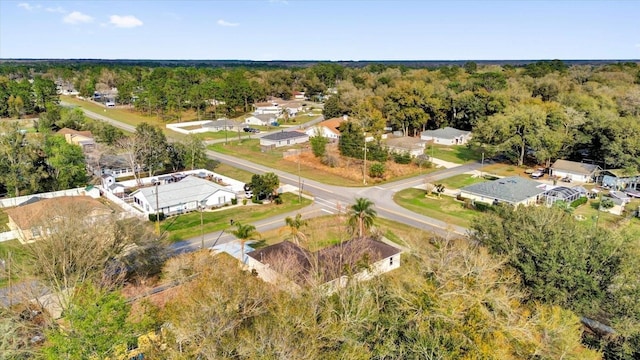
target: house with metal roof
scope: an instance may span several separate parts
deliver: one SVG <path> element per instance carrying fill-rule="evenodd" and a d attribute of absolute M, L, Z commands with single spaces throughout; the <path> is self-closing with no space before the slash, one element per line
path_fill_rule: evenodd
<path fill-rule="evenodd" d="M 624 169 L 609 169 L 601 171 L 602 179 L 602 185 L 608 187 L 612 189 L 622 190 L 627 189 L 637 189 L 640 185 L 640 172 L 630 172 Z"/>
<path fill-rule="evenodd" d="M 147 215 L 158 213 L 169 215 L 198 210 L 204 208 L 210 208 L 223 206 L 232 202 L 232 199 L 236 198 L 236 193 L 228 187 L 221 185 L 209 180 L 199 178 L 195 176 L 188 176 L 179 181 L 138 189 L 131 194 L 133 201 L 132 205 Z"/>
<path fill-rule="evenodd" d="M 323 284 L 332 288 L 344 286 L 350 275 L 355 279 L 360 281 L 365 280 L 400 267 L 400 257 L 402 250 L 385 242 L 374 240 L 370 238 L 357 238 L 313 252 L 311 252 L 294 243 L 285 241 L 250 252 L 246 254 L 246 264 L 252 270 L 256 270 L 259 277 L 268 282 L 289 281 L 298 285 L 311 284 Z"/>
<path fill-rule="evenodd" d="M 295 131 L 283 131 L 273 133 L 260 138 L 260 145 L 263 150 L 302 143 L 309 142 L 309 135 L 303 132 Z"/>
<path fill-rule="evenodd" d="M 260 126 L 267 126 L 277 121 L 277 116 L 273 114 L 269 113 L 265 113 L 263 114 L 256 114 L 252 115 L 245 119 L 245 124 Z"/>
<path fill-rule="evenodd" d="M 461 145 L 465 144 L 470 140 L 471 136 L 471 132 L 457 129 L 450 127 L 446 127 L 440 129 L 423 131 L 421 134 L 421 139 L 427 141 L 431 141 L 435 144 L 450 145 Z"/>
<path fill-rule="evenodd" d="M 546 185 L 523 177 L 514 176 L 490 181 L 473 184 L 460 189 L 460 197 L 488 204 L 506 203 L 515 206 L 522 205 L 526 206 L 536 204 L 540 196 L 546 191 Z"/>
<path fill-rule="evenodd" d="M 590 183 L 595 182 L 596 178 L 601 170 L 600 166 L 593 164 L 583 163 L 559 159 L 550 167 L 550 176 L 554 176 L 558 178 L 567 178 L 573 181 L 585 183 Z"/>

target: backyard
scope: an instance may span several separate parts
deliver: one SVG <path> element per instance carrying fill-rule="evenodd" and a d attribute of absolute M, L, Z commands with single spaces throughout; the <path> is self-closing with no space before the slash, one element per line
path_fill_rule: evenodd
<path fill-rule="evenodd" d="M 433 144 L 428 144 L 425 149 L 425 153 L 429 156 L 442 160 L 459 164 L 461 164 L 473 161 L 480 161 L 482 157 L 482 153 L 476 149 L 464 145 L 448 146 Z"/>
<path fill-rule="evenodd" d="M 394 201 L 403 207 L 417 213 L 443 221 L 450 224 L 465 227 L 469 227 L 472 221 L 478 214 L 477 210 L 466 209 L 463 202 L 459 201 L 452 197 L 446 196 L 442 196 L 438 198 L 425 197 L 425 190 L 419 189 L 411 188 L 397 192 L 394 197 Z"/>
<path fill-rule="evenodd" d="M 439 181 L 437 182 L 445 186 L 446 189 L 459 189 L 473 184 L 488 181 L 482 177 L 478 177 L 467 174 L 459 174 Z"/>

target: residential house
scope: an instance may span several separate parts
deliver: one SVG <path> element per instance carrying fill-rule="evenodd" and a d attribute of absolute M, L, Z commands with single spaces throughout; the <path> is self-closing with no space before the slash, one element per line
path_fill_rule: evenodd
<path fill-rule="evenodd" d="M 324 137 L 333 141 L 337 141 L 340 137 L 340 133 L 339 128 L 342 123 L 347 120 L 345 115 L 345 117 L 327 119 L 305 130 L 305 133 L 310 137 L 316 136 L 320 136 Z"/>
<path fill-rule="evenodd" d="M 260 140 L 260 145 L 263 151 L 268 149 L 308 142 L 310 136 L 303 132 L 295 131 L 286 131 L 282 130 L 284 131 L 277 132 L 264 136 Z"/>
<path fill-rule="evenodd" d="M 257 103 L 253 104 L 254 110 L 253 114 L 256 115 L 265 115 L 265 114 L 278 116 L 277 115 L 281 114 L 282 110 L 281 106 L 276 102 L 264 102 L 260 103 Z"/>
<path fill-rule="evenodd" d="M 427 141 L 431 141 L 435 144 L 450 145 L 464 145 L 470 140 L 471 136 L 471 132 L 457 129 L 449 127 L 444 128 L 435 130 L 429 130 L 421 132 L 421 139 Z"/>
<path fill-rule="evenodd" d="M 349 279 L 365 280 L 400 267 L 400 260 L 401 250 L 387 243 L 367 238 L 350 240 L 312 253 L 305 249 L 291 242 L 286 241 L 247 253 L 246 261 L 249 268 L 256 271 L 259 277 L 268 282 L 290 281 L 299 285 L 320 283 L 332 288 L 344 286 Z"/>
<path fill-rule="evenodd" d="M 413 157 L 419 156 L 424 154 L 426 142 L 422 139 L 411 137 L 406 137 L 391 137 L 387 138 L 384 144 L 388 150 L 392 153 L 409 153 Z"/>
<path fill-rule="evenodd" d="M 78 145 L 84 150 L 82 151 L 89 150 L 95 148 L 96 144 L 93 136 L 91 131 L 79 131 L 68 128 L 62 128 L 56 133 L 65 137 L 66 143 Z"/>
<path fill-rule="evenodd" d="M 88 171 L 92 173 L 96 176 L 100 176 L 107 174 L 113 175 L 116 179 L 126 177 L 134 176 L 134 172 L 127 159 L 128 154 L 107 154 L 92 150 L 92 151 L 85 152 L 86 164 Z M 136 169 L 140 171 L 144 169 L 140 168 Z"/>
<path fill-rule="evenodd" d="M 264 126 L 268 126 L 272 124 L 277 121 L 277 119 L 276 115 L 268 113 L 264 113 L 266 114 L 255 114 L 245 119 L 245 124 L 251 125 Z"/>
<path fill-rule="evenodd" d="M 294 91 L 292 95 L 295 100 L 305 100 L 305 92 L 295 91 Z"/>
<path fill-rule="evenodd" d="M 523 177 L 514 176 L 490 181 L 473 184 L 460 189 L 460 196 L 466 199 L 470 199 L 475 202 L 480 202 L 490 204 L 506 203 L 515 206 L 522 205 L 526 206 L 536 204 L 539 198 L 546 191 L 546 185 Z"/>
<path fill-rule="evenodd" d="M 229 119 L 220 119 L 208 121 L 200 125 L 202 128 L 209 132 L 217 132 L 226 130 L 231 131 L 235 131 L 242 126 L 241 124 Z"/>
<path fill-rule="evenodd" d="M 612 189 L 622 190 L 627 189 L 636 189 L 640 184 L 640 172 L 629 172 L 622 169 L 608 169 L 600 172 L 602 176 L 602 185 Z"/>
<path fill-rule="evenodd" d="M 43 199 L 33 198 L 37 201 L 29 201 L 19 206 L 5 210 L 9 220 L 8 224 L 10 229 L 18 234 L 19 240 L 24 243 L 35 241 L 45 233 L 53 230 L 48 227 L 55 223 L 55 217 L 67 215 L 64 212 L 72 208 L 76 210 L 78 214 L 83 213 L 87 219 L 94 220 L 113 214 L 113 210 L 99 201 L 88 196 L 65 196 L 53 198 Z"/>
<path fill-rule="evenodd" d="M 104 190 L 116 195 L 120 197 L 124 196 L 125 192 L 125 186 L 116 182 L 115 176 L 111 174 L 105 174 L 101 176 L 101 185 Z"/>
<path fill-rule="evenodd" d="M 138 189 L 129 195 L 133 198 L 133 206 L 145 213 L 146 215 L 158 213 L 162 213 L 166 215 L 170 215 L 207 208 L 218 207 L 231 203 L 236 197 L 236 193 L 228 187 L 216 183 L 208 180 L 199 178 L 195 176 L 188 176 L 179 181 Z"/>
<path fill-rule="evenodd" d="M 601 169 L 598 165 L 577 162 L 559 159 L 550 167 L 550 176 L 554 176 L 558 178 L 567 178 L 573 181 L 585 183 L 590 183 L 595 182 L 597 176 L 598 176 Z"/>

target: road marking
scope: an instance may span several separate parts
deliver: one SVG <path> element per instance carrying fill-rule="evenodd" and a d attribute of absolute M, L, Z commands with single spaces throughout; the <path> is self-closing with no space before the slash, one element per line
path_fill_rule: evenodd
<path fill-rule="evenodd" d="M 323 209 L 320 210 L 322 211 L 330 214 L 334 214 L 334 212 L 332 212 L 323 208 Z"/>

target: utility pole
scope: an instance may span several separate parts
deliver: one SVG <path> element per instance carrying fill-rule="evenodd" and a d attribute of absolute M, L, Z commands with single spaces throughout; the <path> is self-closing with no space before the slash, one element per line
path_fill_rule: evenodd
<path fill-rule="evenodd" d="M 200 202 L 199 207 L 200 211 L 201 233 L 201 249 L 204 249 L 204 238 L 203 219 L 203 213 L 204 207 Z"/>
<path fill-rule="evenodd" d="M 158 182 L 156 182 L 155 187 L 156 187 L 155 191 L 156 203 L 156 232 L 159 236 L 160 233 L 159 216 L 159 205 L 158 186 Z"/>
<path fill-rule="evenodd" d="M 480 176 L 482 179 L 482 174 L 484 163 L 484 152 L 482 152 L 482 158 L 481 165 Z"/>
<path fill-rule="evenodd" d="M 300 162 L 301 150 L 299 150 L 297 162 L 298 168 L 298 193 L 299 203 L 301 203 L 301 185 L 300 166 Z"/>

